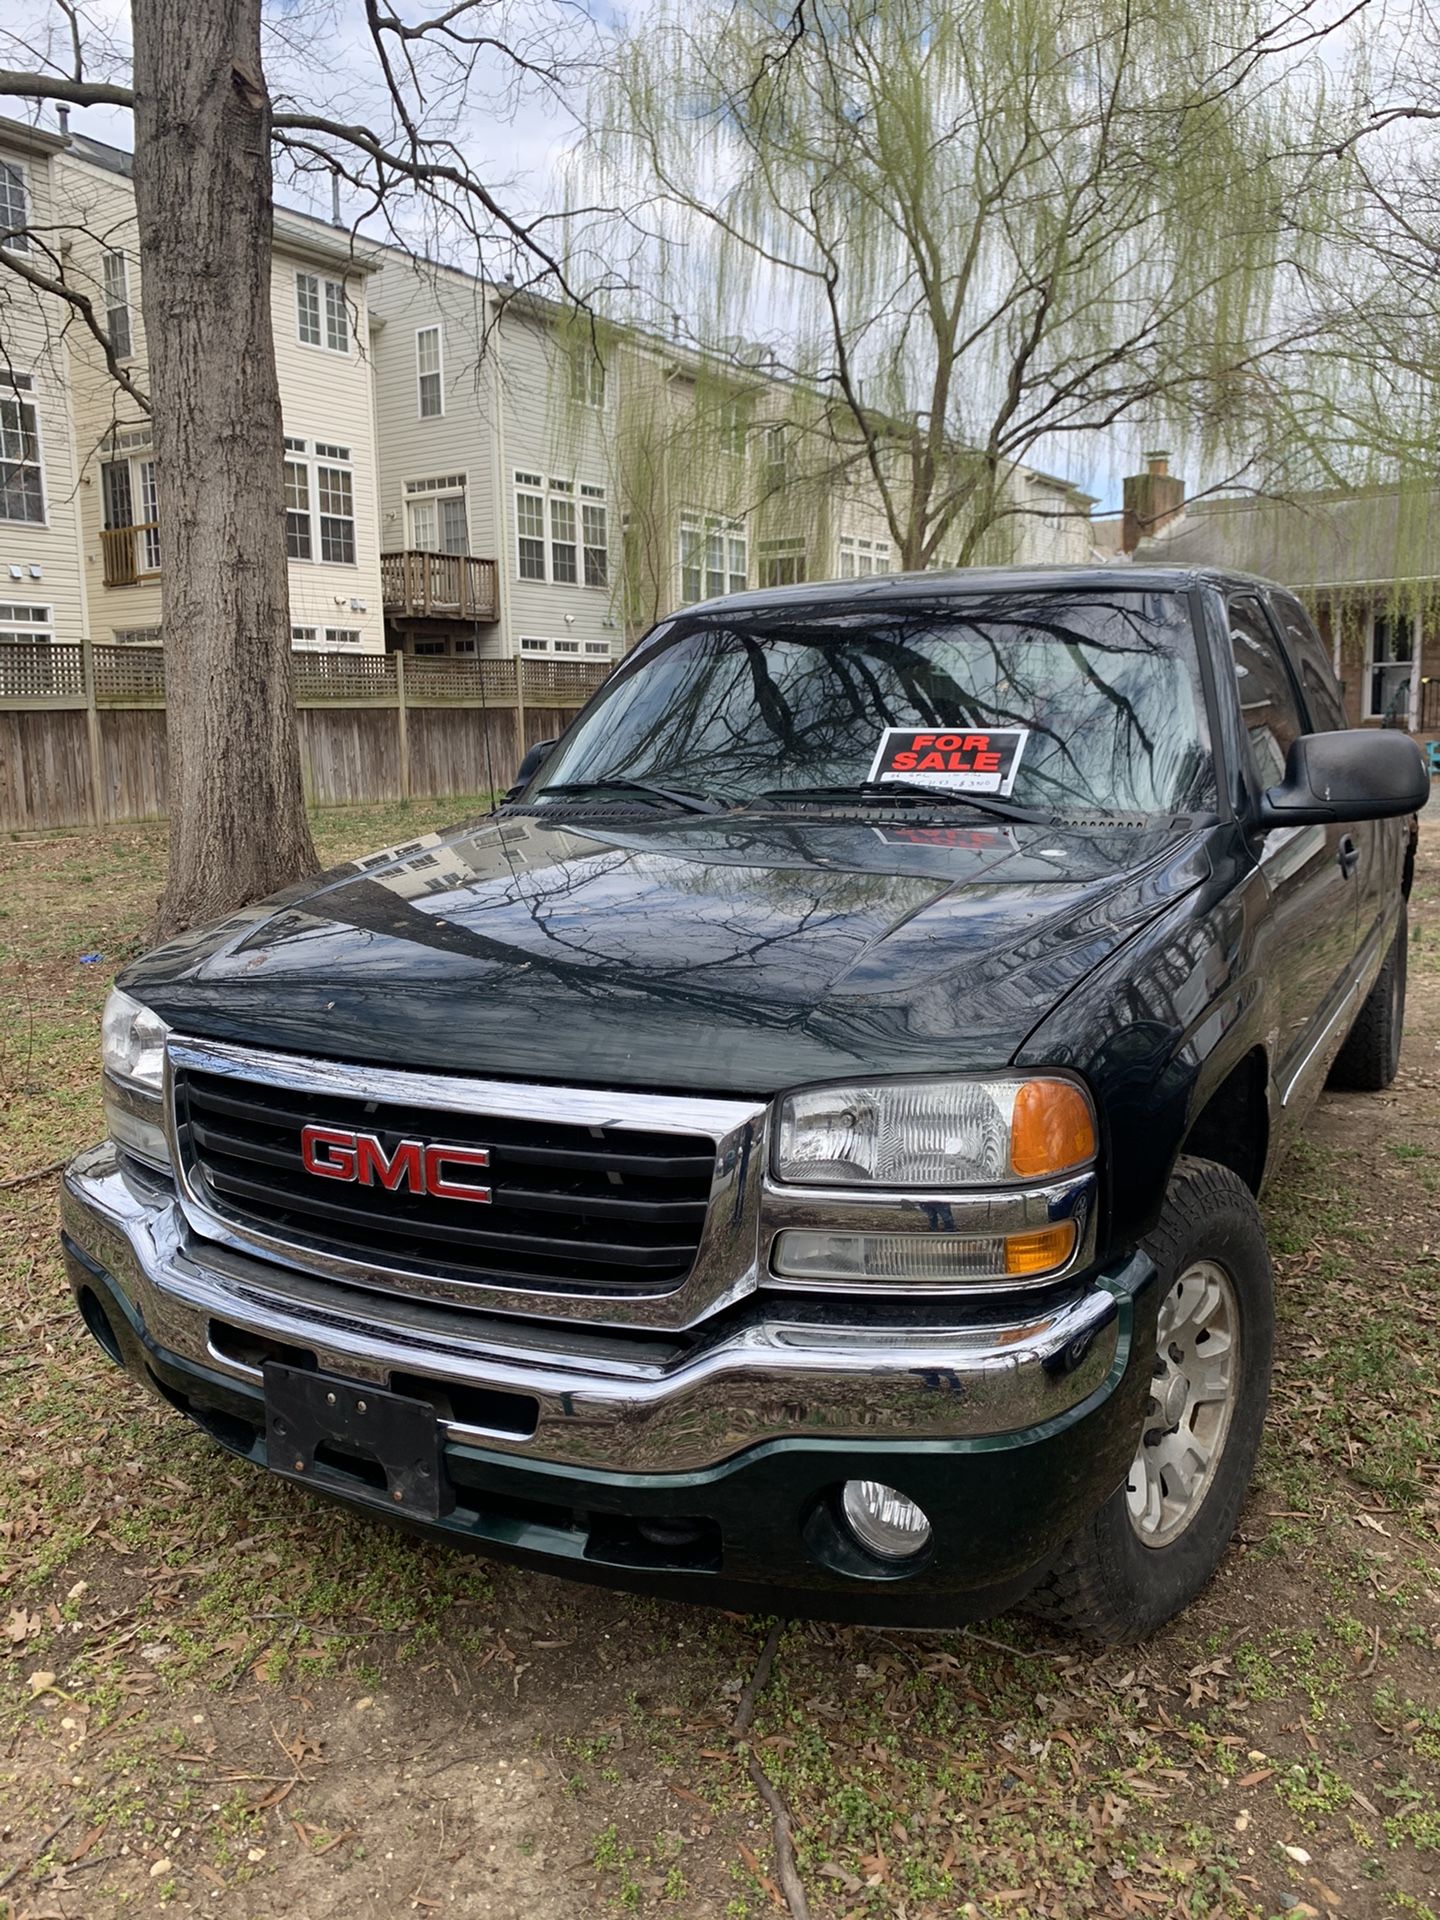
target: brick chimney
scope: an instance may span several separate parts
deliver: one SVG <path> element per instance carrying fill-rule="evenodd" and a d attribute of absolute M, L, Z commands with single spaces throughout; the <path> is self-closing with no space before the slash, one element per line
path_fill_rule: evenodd
<path fill-rule="evenodd" d="M 1170 474 L 1168 451 L 1145 453 L 1146 472 L 1124 478 L 1123 485 L 1122 552 L 1132 554 L 1142 539 L 1152 536 L 1184 512 L 1185 481 Z"/>

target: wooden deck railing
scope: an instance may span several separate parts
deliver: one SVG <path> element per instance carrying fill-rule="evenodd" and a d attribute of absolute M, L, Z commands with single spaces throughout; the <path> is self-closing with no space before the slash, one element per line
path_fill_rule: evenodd
<path fill-rule="evenodd" d="M 447 619 L 488 623 L 498 620 L 498 589 L 496 563 L 489 559 L 419 550 L 402 550 L 381 554 L 382 601 L 385 611 L 401 617 Z"/>
<path fill-rule="evenodd" d="M 159 532 L 158 523 L 150 522 L 129 527 L 101 529 L 104 584 L 108 587 L 131 585 L 158 573 L 160 565 Z"/>

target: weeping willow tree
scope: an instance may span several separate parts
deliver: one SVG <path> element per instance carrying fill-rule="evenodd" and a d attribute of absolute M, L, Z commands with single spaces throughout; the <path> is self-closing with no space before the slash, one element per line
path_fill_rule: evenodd
<path fill-rule="evenodd" d="M 1295 292 L 1321 249 L 1342 163 L 1318 161 L 1325 88 L 1294 56 L 1272 71 L 1266 23 L 1246 0 L 935 0 L 842 0 L 780 16 L 762 0 L 663 1 L 624 37 L 593 101 L 587 161 L 604 196 L 649 209 L 643 255 L 628 276 L 694 322 L 711 344 L 764 330 L 772 358 L 755 388 L 762 419 L 784 431 L 817 500 L 858 485 L 878 507 L 900 564 L 913 568 L 999 556 L 1008 526 L 1033 509 L 1014 480 L 1022 465 L 1085 471 L 1102 436 L 1129 430 L 1230 471 L 1283 458 L 1281 435 L 1295 426 L 1268 376 L 1278 354 L 1299 351 L 1307 318 Z M 706 440 L 712 465 L 731 414 L 697 402 L 684 436 Z M 744 389 L 739 357 L 717 380 Z"/>

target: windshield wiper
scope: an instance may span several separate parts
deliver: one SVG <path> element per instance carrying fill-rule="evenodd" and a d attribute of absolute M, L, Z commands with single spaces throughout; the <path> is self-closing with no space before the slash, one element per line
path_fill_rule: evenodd
<path fill-rule="evenodd" d="M 724 810 L 720 802 L 654 783 L 625 777 L 609 777 L 601 779 L 561 783 L 542 788 L 533 798 L 540 800 L 552 795 L 575 797 L 610 791 L 636 792 L 663 799 L 686 812 L 709 815 Z"/>
<path fill-rule="evenodd" d="M 1030 824 L 1049 824 L 1054 816 L 1021 806 L 1000 797 L 951 789 L 934 789 L 917 782 L 887 780 L 856 782 L 846 785 L 767 789 L 756 798 L 773 800 L 820 799 L 887 799 L 898 802 L 923 800 L 942 805 L 963 805 L 1004 820 Z"/>

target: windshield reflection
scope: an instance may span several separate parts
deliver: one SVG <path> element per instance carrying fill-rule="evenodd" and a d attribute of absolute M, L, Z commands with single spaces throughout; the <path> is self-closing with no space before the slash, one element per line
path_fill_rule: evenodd
<path fill-rule="evenodd" d="M 699 616 L 614 679 L 606 695 L 573 729 L 527 791 L 527 802 L 542 801 L 547 788 L 637 779 L 741 805 L 773 789 L 861 786 L 887 727 L 1019 727 L 1028 731 L 1012 791 L 1016 803 L 1054 813 L 1155 814 L 1204 808 L 1213 797 L 1213 777 L 1188 604 L 1182 595 L 1152 590 L 1080 595 L 1052 591 L 970 597 L 864 614 Z"/>

